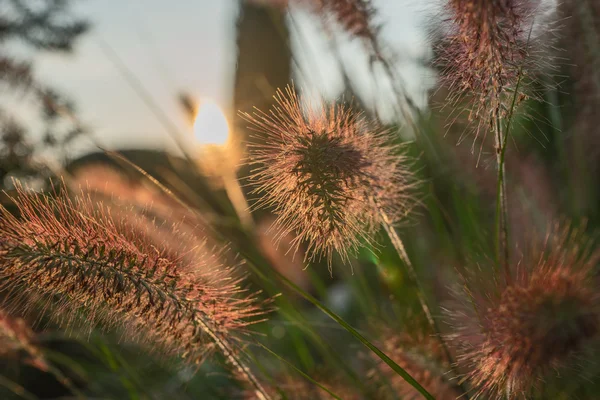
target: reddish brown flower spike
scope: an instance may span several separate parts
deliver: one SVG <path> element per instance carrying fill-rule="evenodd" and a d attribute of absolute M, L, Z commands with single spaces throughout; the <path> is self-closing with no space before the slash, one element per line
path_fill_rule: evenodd
<path fill-rule="evenodd" d="M 438 63 L 443 69 L 441 76 L 442 82 L 447 86 L 450 93 L 450 101 L 454 106 L 466 99 L 470 102 L 468 119 L 476 124 L 476 139 L 491 129 L 496 129 L 492 122 L 506 115 L 515 92 L 518 86 L 519 78 L 524 74 L 528 61 L 528 37 L 527 32 L 532 21 L 530 15 L 532 11 L 527 7 L 528 1 L 514 0 L 449 0 L 446 7 L 450 22 L 449 30 L 440 46 Z"/>
<path fill-rule="evenodd" d="M 202 240 L 177 224 L 161 226 L 132 209 L 121 209 L 113 203 L 110 207 L 92 201 L 88 193 L 70 197 L 64 190 L 54 195 L 31 194 L 20 188 L 14 200 L 19 209 L 20 217 L 16 217 L 0 206 L 0 267 L 1 289 L 7 289 L 16 308 L 26 301 L 25 309 L 40 302 L 58 322 L 70 327 L 82 308 L 86 311 L 86 329 L 92 329 L 95 323 L 122 328 L 125 338 L 152 342 L 154 349 L 158 343 L 168 353 L 183 353 L 191 362 L 200 362 L 211 349 L 217 348 L 230 357 L 236 343 L 248 333 L 247 327 L 266 313 L 255 295 L 242 289 L 243 276 L 236 273 L 235 268 L 223 266 L 220 255 L 206 248 Z"/>
<path fill-rule="evenodd" d="M 542 251 L 533 251 L 529 260 L 520 267 L 517 279 L 508 285 L 495 288 L 489 294 L 467 291 L 459 296 L 471 299 L 450 314 L 455 333 L 450 339 L 460 350 L 459 362 L 467 372 L 467 376 L 479 395 L 484 393 L 501 397 L 520 398 L 531 392 L 550 373 L 575 366 L 574 354 L 585 354 L 586 346 L 598 339 L 600 332 L 600 297 L 592 270 L 600 259 L 600 251 L 590 249 L 591 244 L 578 232 L 569 233 L 567 229 L 555 232 Z M 473 312 L 473 303 L 478 311 Z"/>

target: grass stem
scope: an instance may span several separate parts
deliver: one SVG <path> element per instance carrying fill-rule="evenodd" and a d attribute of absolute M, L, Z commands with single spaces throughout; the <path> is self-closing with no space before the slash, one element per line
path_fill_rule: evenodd
<path fill-rule="evenodd" d="M 458 371 L 455 370 L 455 363 L 448 347 L 442 336 L 437 322 L 433 316 L 425 294 L 424 288 L 420 281 L 412 263 L 409 258 L 402 240 L 397 233 L 386 213 L 380 209 L 383 225 L 389 237 L 391 242 L 400 258 L 406 266 L 409 278 L 417 290 L 417 294 L 421 307 L 436 338 L 439 342 L 444 352 L 445 357 L 452 369 L 455 376 L 459 376 Z M 460 385 L 462 391 L 465 399 L 468 399 L 468 391 Z"/>
<path fill-rule="evenodd" d="M 497 196 L 496 219 L 496 241 L 497 263 L 502 266 L 504 273 L 506 282 L 511 283 L 511 276 L 509 262 L 508 229 L 507 189 L 505 175 L 505 156 L 506 142 L 508 138 L 506 132 L 504 136 L 501 127 L 501 120 L 498 115 L 495 119 L 494 135 L 498 172 L 497 177 Z"/>

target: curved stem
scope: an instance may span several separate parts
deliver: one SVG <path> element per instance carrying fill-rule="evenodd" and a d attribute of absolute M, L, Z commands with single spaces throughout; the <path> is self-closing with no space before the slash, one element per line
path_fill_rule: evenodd
<path fill-rule="evenodd" d="M 247 366 L 235 355 L 235 351 L 231 347 L 227 341 L 221 338 L 202 320 L 198 320 L 198 321 L 202 328 L 206 331 L 217 346 L 221 351 L 231 365 L 254 387 L 256 396 L 260 400 L 269 400 L 271 399 L 258 380 Z"/>
<path fill-rule="evenodd" d="M 511 281 L 508 239 L 508 217 L 507 194 L 505 171 L 505 159 L 507 144 L 516 106 L 523 74 L 520 68 L 517 81 L 513 95 L 504 131 L 502 129 L 502 124 L 499 116 L 496 117 L 496 124 L 495 129 L 496 133 L 495 137 L 497 149 L 496 149 L 498 169 L 497 202 L 496 216 L 497 236 L 497 250 L 498 264 L 503 260 L 505 278 L 508 285 Z"/>
<path fill-rule="evenodd" d="M 507 138 L 507 134 L 502 135 L 500 116 L 495 117 L 495 136 L 496 154 L 498 170 L 497 187 L 496 227 L 496 243 L 497 263 L 503 267 L 506 283 L 511 283 L 511 275 L 509 263 L 508 228 L 508 219 L 507 192 L 505 174 L 505 154 Z"/>
<path fill-rule="evenodd" d="M 340 325 L 380 358 L 408 383 L 414 388 L 426 399 L 431 400 L 435 400 L 435 398 L 422 386 L 406 371 L 384 353 L 339 316 L 329 309 L 315 298 L 306 292 L 276 270 L 272 271 L 277 278 L 289 288 L 310 302 L 316 307 Z"/>
<path fill-rule="evenodd" d="M 399 256 L 405 265 L 411 282 L 417 289 L 417 295 L 422 309 L 433 332 L 442 347 L 445 357 L 452 369 L 452 371 L 457 378 L 459 376 L 453 358 L 447 345 L 442 336 L 437 322 L 433 316 L 424 291 L 414 267 L 409 258 L 402 240 L 401 239 L 394 228 L 387 214 L 380 207 L 379 209 L 382 219 L 382 224 L 392 243 Z M 460 382 L 459 386 L 463 393 L 465 399 L 468 399 L 468 392 Z"/>

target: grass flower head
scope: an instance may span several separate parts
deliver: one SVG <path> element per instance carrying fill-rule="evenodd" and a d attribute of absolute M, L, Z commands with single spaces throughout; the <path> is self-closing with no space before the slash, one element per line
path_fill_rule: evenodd
<path fill-rule="evenodd" d="M 372 243 L 383 213 L 395 221 L 403 218 L 414 205 L 413 197 L 414 177 L 410 169 L 410 161 L 398 145 L 391 144 L 391 138 L 388 132 L 343 105 L 304 107 L 293 88 L 287 88 L 285 92 L 279 91 L 276 96 L 277 106 L 268 114 L 259 111 L 253 115 L 242 114 L 256 132 L 251 150 L 251 161 L 256 167 L 252 178 L 257 187 L 255 192 L 262 196 L 257 205 L 261 207 L 272 207 L 278 217 L 274 224 L 280 237 L 293 233 L 295 246 L 307 243 L 307 258 L 313 260 L 324 255 L 331 267 L 332 254 L 337 251 L 346 262 L 350 253 L 363 242 Z"/>
<path fill-rule="evenodd" d="M 189 361 L 198 362 L 213 349 L 220 349 L 228 356 L 248 331 L 247 327 L 265 314 L 256 296 L 242 288 L 243 279 L 234 268 L 223 265 L 219 254 L 205 248 L 204 244 L 188 234 L 190 230 L 179 230 L 178 225 L 159 225 L 129 209 L 125 210 L 93 202 L 90 195 L 83 193 L 71 198 L 64 190 L 54 195 L 29 193 L 20 187 L 14 201 L 20 211 L 18 217 L 0 207 L 0 266 L 1 288 L 17 308 L 26 301 L 25 307 L 42 304 L 60 324 L 71 326 L 78 316 L 84 315 L 89 329 L 98 324 L 123 328 L 124 338 L 159 343 L 169 353 L 184 354 Z"/>
<path fill-rule="evenodd" d="M 465 100 L 468 104 L 468 122 L 475 124 L 475 142 L 480 136 L 484 138 L 488 131 L 497 130 L 496 121 L 509 115 L 512 108 L 526 97 L 524 76 L 531 72 L 540 57 L 533 57 L 533 45 L 532 40 L 540 36 L 539 27 L 546 25 L 547 15 L 542 13 L 541 3 L 525 0 L 448 0 L 446 7 L 448 24 L 439 48 L 439 56 L 436 62 L 442 67 L 441 80 L 451 93 L 450 102 L 454 107 Z M 460 112 L 460 107 L 456 107 L 454 113 Z M 450 119 L 458 117 L 455 113 Z"/>
<path fill-rule="evenodd" d="M 554 232 L 553 236 L 548 238 L 544 249 L 533 251 L 527 263 L 520 265 L 518 277 L 512 282 L 498 287 L 486 294 L 477 294 L 471 287 L 459 296 L 470 299 L 461 307 L 454 308 L 450 315 L 455 334 L 450 337 L 460 352 L 458 360 L 466 372 L 467 377 L 477 390 L 478 395 L 489 394 L 502 397 L 519 398 L 528 396 L 549 373 L 576 366 L 575 355 L 584 353 L 587 347 L 600 334 L 600 301 L 593 269 L 600 258 L 600 253 L 591 249 L 590 244 L 579 232 L 570 232 L 565 228 Z"/>

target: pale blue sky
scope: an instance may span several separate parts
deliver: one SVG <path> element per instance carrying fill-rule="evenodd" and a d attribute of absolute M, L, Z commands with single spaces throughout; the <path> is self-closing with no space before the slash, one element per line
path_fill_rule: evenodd
<path fill-rule="evenodd" d="M 164 112 L 183 132 L 190 129 L 176 100 L 177 91 L 183 90 L 198 98 L 209 98 L 226 107 L 230 105 L 235 61 L 235 39 L 233 29 L 237 12 L 237 0 L 82 0 L 75 7 L 76 13 L 89 19 L 93 24 L 93 30 L 82 39 L 72 56 L 43 55 L 37 57 L 36 70 L 39 76 L 71 96 L 77 103 L 82 120 L 92 127 L 99 141 L 108 147 L 154 147 L 173 143 L 164 129 L 132 89 L 115 66 L 101 49 L 99 42 L 105 42 L 112 48 L 141 81 Z M 381 18 L 385 24 L 384 35 L 404 61 L 399 64 L 409 87 L 419 93 L 427 72 L 417 69 L 410 59 L 426 52 L 422 27 L 427 17 L 424 1 L 400 0 L 378 0 Z M 306 16 L 299 15 L 296 19 L 301 28 L 302 37 L 295 37 L 293 45 L 299 54 L 302 67 L 314 69 L 314 59 L 319 60 L 319 74 L 311 74 L 313 82 L 331 96 L 338 96 L 341 85 L 335 62 L 327 56 L 326 47 Z M 346 67 L 359 78 L 368 73 L 366 56 L 360 54 L 357 41 L 342 45 L 342 53 Z M 373 98 L 371 80 L 358 78 L 360 92 L 367 98 Z M 298 80 L 307 74 L 298 74 Z"/>

